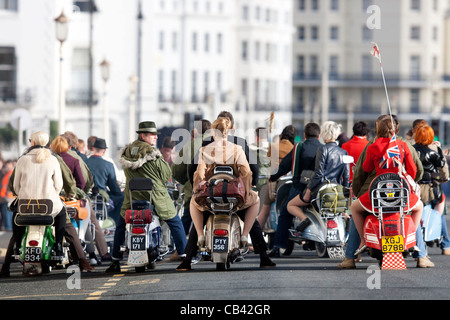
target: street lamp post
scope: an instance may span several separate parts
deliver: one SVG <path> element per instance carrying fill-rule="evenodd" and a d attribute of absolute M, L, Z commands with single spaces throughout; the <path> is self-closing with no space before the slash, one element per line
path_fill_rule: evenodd
<path fill-rule="evenodd" d="M 136 136 L 135 132 L 136 124 L 136 98 L 137 84 L 139 80 L 137 76 L 133 75 L 129 78 L 130 91 L 129 94 L 130 94 L 129 99 L 129 141 L 134 141 Z"/>
<path fill-rule="evenodd" d="M 111 144 L 111 142 L 109 138 L 110 130 L 109 104 L 108 95 L 108 82 L 110 75 L 110 64 L 105 58 L 100 64 L 101 74 L 103 81 L 104 86 L 102 104 L 103 102 L 103 136 L 107 143 Z"/>
<path fill-rule="evenodd" d="M 63 133 L 65 130 L 65 95 L 63 77 L 63 42 L 67 39 L 68 29 L 68 20 L 63 11 L 62 11 L 60 15 L 55 19 L 56 25 L 56 37 L 60 44 L 60 54 L 59 87 L 59 112 L 58 129 L 59 133 Z"/>

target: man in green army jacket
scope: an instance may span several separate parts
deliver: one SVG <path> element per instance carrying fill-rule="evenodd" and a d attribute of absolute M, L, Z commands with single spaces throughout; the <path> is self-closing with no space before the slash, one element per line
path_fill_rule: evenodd
<path fill-rule="evenodd" d="M 183 258 L 186 245 L 186 237 L 182 223 L 180 218 L 177 214 L 173 201 L 168 192 L 166 184 L 171 179 L 171 169 L 169 165 L 163 158 L 161 153 L 156 147 L 157 136 L 159 133 L 154 122 L 150 121 L 140 122 L 138 131 L 138 139 L 123 148 L 121 152 L 121 156 L 119 160 L 123 167 L 126 178 L 126 186 L 124 192 L 124 199 L 118 224 L 116 227 L 113 250 L 113 262 L 105 272 L 112 273 L 120 272 L 120 266 L 119 261 L 121 257 L 120 250 L 120 245 L 125 241 L 125 228 L 126 224 L 124 219 L 126 210 L 131 209 L 131 201 L 128 186 L 131 179 L 137 177 L 146 177 L 152 179 L 153 183 L 152 198 L 152 202 L 155 211 L 159 218 L 168 224 L 174 240 L 178 256 Z M 149 192 L 133 192 L 133 200 L 148 200 L 150 195 Z"/>

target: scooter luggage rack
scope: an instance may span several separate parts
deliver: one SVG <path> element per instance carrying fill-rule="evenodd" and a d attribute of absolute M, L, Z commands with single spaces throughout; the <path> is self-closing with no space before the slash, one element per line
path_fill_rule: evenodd
<path fill-rule="evenodd" d="M 325 193 L 323 194 L 321 199 L 320 200 L 320 209 L 318 213 L 322 215 L 326 214 L 330 214 L 334 216 L 346 211 L 349 208 L 346 206 L 338 206 L 334 207 L 334 206 L 324 208 L 323 204 L 324 204 L 325 195 L 326 196 L 337 196 L 341 195 L 341 196 L 345 195 L 341 192 L 337 192 L 339 193 Z M 317 202 L 317 199 L 312 200 Z"/>
<path fill-rule="evenodd" d="M 97 193 L 97 194 L 93 195 L 90 197 L 92 206 L 94 213 L 98 219 L 103 221 L 107 219 L 108 217 L 108 213 L 109 203 L 107 203 L 101 194 Z"/>
<path fill-rule="evenodd" d="M 228 202 L 224 202 L 222 197 L 214 197 L 213 200 L 209 197 L 208 196 L 207 201 L 212 211 L 217 212 L 223 212 L 231 214 L 232 212 L 236 211 L 235 206 L 236 204 L 237 206 L 238 201 L 236 198 L 232 197 L 227 198 Z"/>
<path fill-rule="evenodd" d="M 409 190 L 404 187 L 393 187 L 391 188 L 375 188 L 371 193 L 371 200 L 373 212 L 372 212 L 377 218 L 380 214 L 387 213 L 392 213 L 399 212 L 403 215 L 405 211 L 405 207 L 409 209 Z M 395 198 L 396 202 L 395 203 L 384 201 L 387 200 L 393 200 L 394 196 L 397 191 L 400 195 Z M 385 196 L 380 196 L 381 191 L 387 195 Z M 392 181 L 393 184 L 398 184 L 398 181 Z M 374 202 L 377 201 L 377 204 Z M 378 212 L 375 210 L 378 209 Z"/>

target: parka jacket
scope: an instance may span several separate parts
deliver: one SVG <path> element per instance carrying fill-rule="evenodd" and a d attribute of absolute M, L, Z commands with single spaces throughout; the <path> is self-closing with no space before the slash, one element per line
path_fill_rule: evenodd
<path fill-rule="evenodd" d="M 163 220 L 168 220 L 173 218 L 176 214 L 174 203 L 168 192 L 166 184 L 171 179 L 171 169 L 168 163 L 164 160 L 160 151 L 146 142 L 137 140 L 122 149 L 119 161 L 122 165 L 127 182 L 124 192 L 124 200 L 121 211 L 122 218 L 127 210 L 131 208 L 129 186 L 129 182 L 132 178 L 139 177 L 146 177 L 152 179 L 153 183 L 152 200 L 157 215 Z M 137 192 L 133 192 L 133 200 L 148 200 L 150 197 L 150 192 L 142 191 Z"/>

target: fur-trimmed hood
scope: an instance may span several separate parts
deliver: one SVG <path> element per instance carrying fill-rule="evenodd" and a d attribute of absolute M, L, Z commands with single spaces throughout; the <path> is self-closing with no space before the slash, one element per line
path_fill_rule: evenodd
<path fill-rule="evenodd" d="M 143 166 L 147 162 L 156 160 L 162 157 L 161 152 L 156 148 L 145 142 L 138 140 L 134 141 L 134 142 L 123 147 L 120 152 L 121 156 L 118 163 L 121 163 L 124 169 L 136 170 Z"/>

